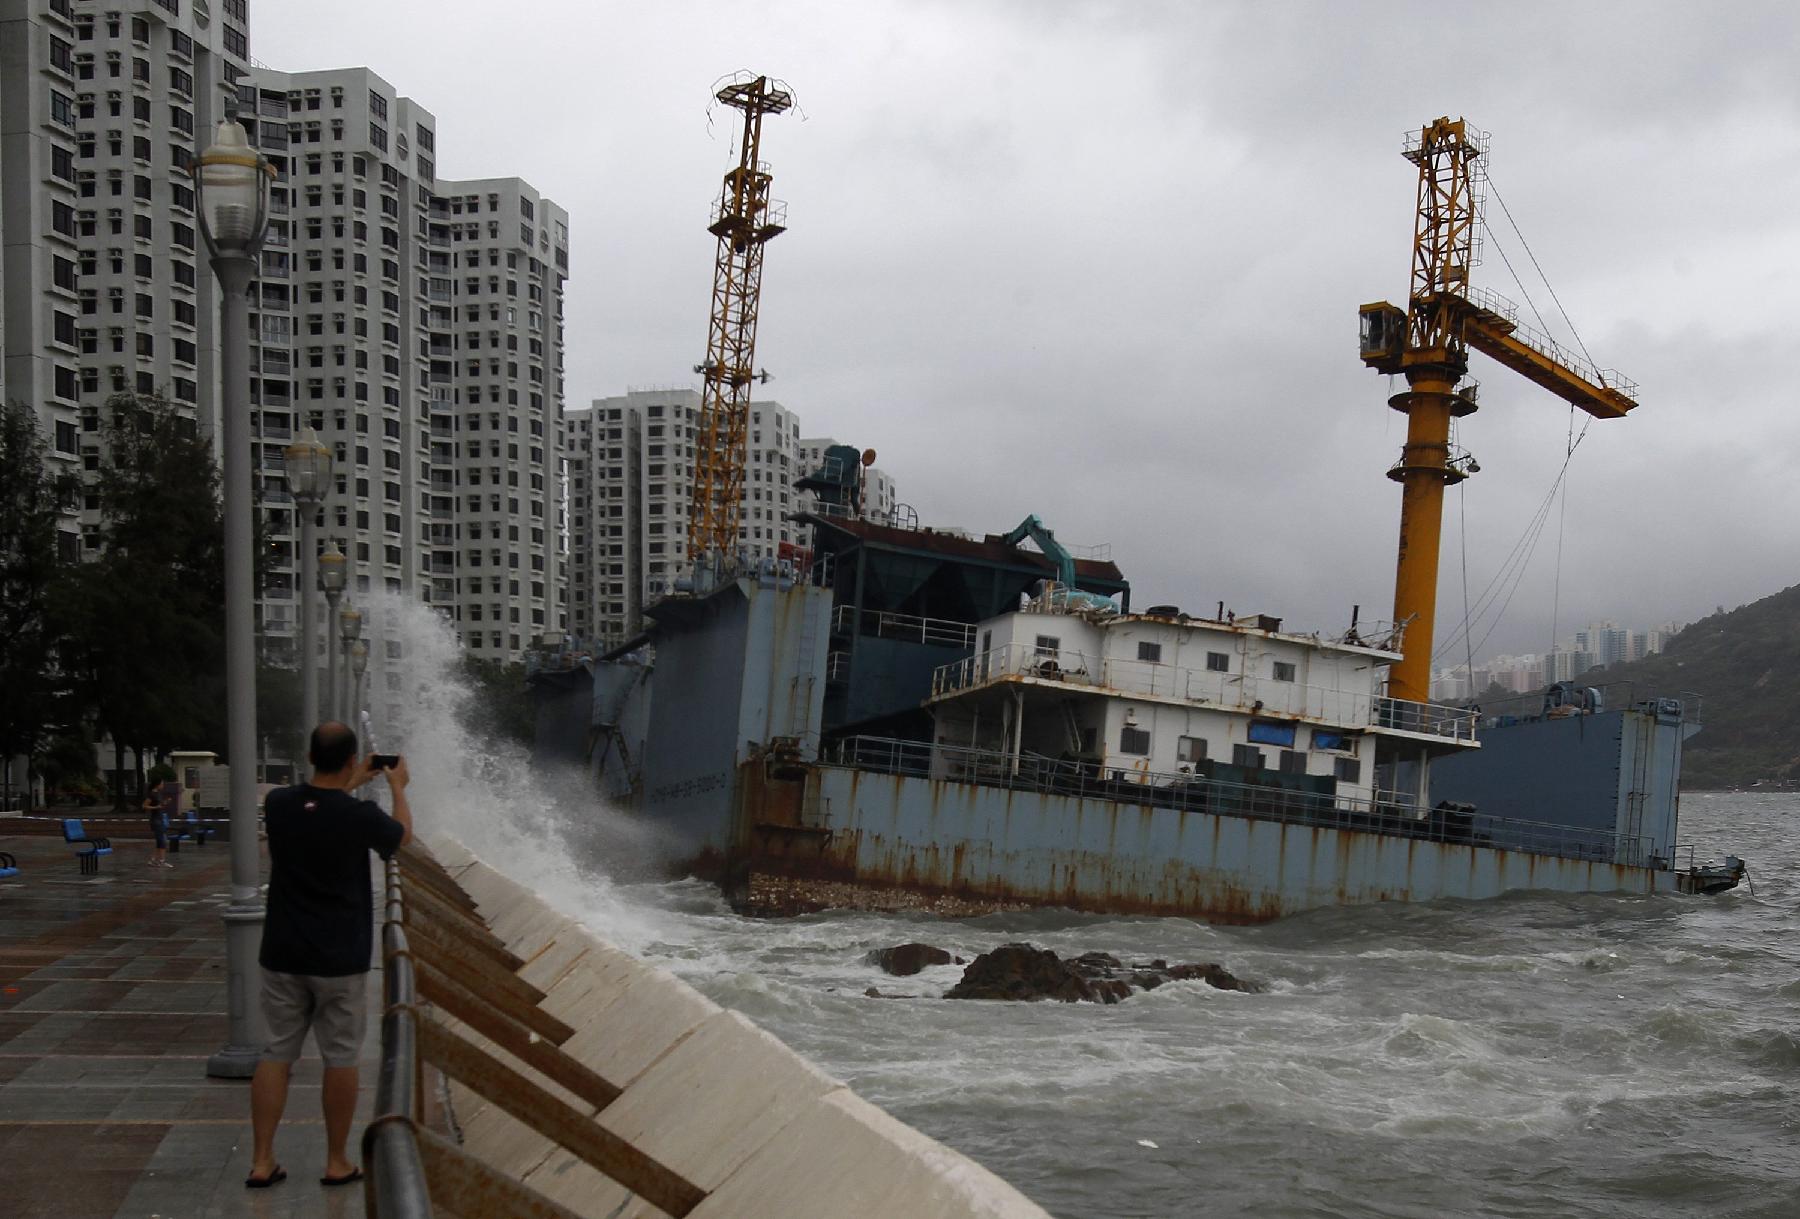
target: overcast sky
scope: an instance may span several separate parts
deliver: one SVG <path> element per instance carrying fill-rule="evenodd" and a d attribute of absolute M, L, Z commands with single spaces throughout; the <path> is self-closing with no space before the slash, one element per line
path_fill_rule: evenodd
<path fill-rule="evenodd" d="M 1490 200 L 1492 236 L 1475 282 L 1526 305 L 1498 245 L 1563 340 L 1569 336 L 1530 264 L 1534 254 L 1591 353 L 1640 383 L 1640 410 L 1591 427 L 1501 623 L 1476 628 L 1477 653 L 1536 650 L 1592 619 L 1644 627 L 1754 600 L 1800 579 L 1800 411 L 1800 207 L 1800 12 L 1779 4 L 1139 3 L 664 3 L 268 0 L 253 6 L 252 54 L 281 70 L 367 65 L 436 114 L 442 176 L 523 176 L 570 211 L 566 394 L 571 405 L 634 388 L 697 384 L 690 368 L 703 356 L 714 251 L 707 212 L 734 157 L 735 111 L 707 112 L 715 80 L 745 68 L 787 81 L 800 109 L 767 122 L 763 150 L 791 226 L 767 251 L 757 360 L 806 431 L 873 448 L 925 522 L 998 532 L 1036 511 L 1070 544 L 1110 543 L 1137 603 L 1274 612 L 1299 629 L 1341 630 L 1358 603 L 1365 619 L 1390 617 L 1399 489 L 1383 477 L 1404 437 L 1386 382 L 1357 359 L 1356 306 L 1406 292 L 1416 171 L 1399 155 L 1404 132 L 1445 113 L 1491 132 L 1490 174 L 1531 252 Z M 1483 472 L 1447 496 L 1438 640 L 1451 639 L 1467 595 L 1477 600 L 1518 543 L 1561 468 L 1572 418 L 1560 401 L 1475 355 L 1483 408 L 1459 427 Z"/>

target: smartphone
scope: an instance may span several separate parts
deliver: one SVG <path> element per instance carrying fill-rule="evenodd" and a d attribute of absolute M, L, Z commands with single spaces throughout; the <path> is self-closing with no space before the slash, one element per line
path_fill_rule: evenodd
<path fill-rule="evenodd" d="M 400 754 L 386 754 L 376 753 L 371 756 L 371 765 L 378 770 L 384 770 L 391 769 L 398 765 Z"/>

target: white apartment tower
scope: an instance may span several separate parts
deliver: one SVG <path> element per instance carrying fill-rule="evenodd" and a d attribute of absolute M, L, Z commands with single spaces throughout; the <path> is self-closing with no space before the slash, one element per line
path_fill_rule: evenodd
<path fill-rule="evenodd" d="M 574 636 L 603 646 L 629 638 L 641 629 L 644 600 L 664 592 L 687 560 L 687 531 L 701 394 L 691 389 L 634 390 L 569 412 L 566 433 L 569 443 L 571 567 L 569 624 Z M 774 557 L 782 544 L 795 541 L 794 526 L 787 519 L 798 501 L 792 483 L 799 475 L 799 422 L 793 413 L 775 402 L 752 402 L 739 533 L 740 551 L 754 557 Z"/>
<path fill-rule="evenodd" d="M 518 178 L 447 184 L 436 177 L 437 135 L 433 115 L 367 68 L 300 73 L 257 70 L 244 90 L 242 119 L 278 171 L 254 325 L 253 387 L 263 470 L 279 472 L 281 450 L 296 429 L 311 424 L 335 453 L 335 478 L 320 539 L 334 539 L 349 559 L 350 598 L 378 589 L 419 597 L 455 619 L 466 645 L 488 659 L 513 660 L 556 620 L 558 428 L 562 391 L 562 287 L 568 264 L 567 215 Z M 293 615 L 298 530 L 277 475 L 266 482 L 264 497 L 275 561 L 266 585 L 265 634 L 270 641 L 298 637 Z"/>
<path fill-rule="evenodd" d="M 515 660 L 541 631 L 559 626 L 563 282 L 568 270 L 567 214 L 518 178 L 439 183 L 434 117 L 367 68 L 289 74 L 250 66 L 246 0 L 0 0 L 0 395 L 34 404 L 53 461 L 97 468 L 101 405 L 113 392 L 160 392 L 218 437 L 217 289 L 203 249 L 188 164 L 231 106 L 274 169 L 269 230 L 251 297 L 251 387 L 257 496 L 272 557 L 259 607 L 266 651 L 290 657 L 297 637 L 298 520 L 281 479 L 282 450 L 309 423 L 335 451 L 337 476 L 322 530 L 349 555 L 352 599 L 378 588 L 421 596 L 456 618 L 469 647 L 485 657 Z M 91 503 L 66 515 L 61 554 L 72 561 L 97 542 Z"/>
<path fill-rule="evenodd" d="M 561 543 L 566 523 L 561 500 L 564 376 L 564 284 L 568 269 L 568 218 L 565 211 L 518 178 L 438 182 L 439 223 L 447 227 L 454 256 L 451 344 L 457 404 L 451 423 L 456 439 L 457 542 L 450 554 L 458 573 L 453 613 L 465 644 L 479 657 L 514 660 L 547 631 L 566 629 Z M 447 552 L 434 548 L 434 565 L 440 565 Z"/>
<path fill-rule="evenodd" d="M 34 405 L 53 461 L 96 468 L 100 407 L 113 392 L 162 392 L 216 437 L 217 376 L 216 289 L 200 240 L 188 168 L 197 134 L 210 132 L 237 94 L 236 82 L 249 67 L 246 0 L 224 0 L 207 15 L 180 0 L 0 0 L 0 360 L 0 395 Z M 61 553 L 69 560 L 97 542 L 91 517 L 83 524 L 73 508 L 64 523 Z"/>

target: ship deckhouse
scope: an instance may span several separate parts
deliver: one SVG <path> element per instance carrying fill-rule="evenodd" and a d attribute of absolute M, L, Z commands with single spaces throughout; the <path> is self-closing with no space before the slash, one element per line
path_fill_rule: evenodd
<path fill-rule="evenodd" d="M 966 779 L 975 760 L 999 758 L 1008 771 L 1048 763 L 1075 767 L 1096 778 L 1161 786 L 1208 781 L 1276 787 L 1337 798 L 1339 805 L 1422 807 L 1431 757 L 1476 748 L 1474 715 L 1465 710 L 1385 698 L 1386 672 L 1401 654 L 1358 639 L 1282 633 L 1280 619 L 1259 615 L 1195 618 L 1165 607 L 1141 614 L 1119 614 L 1095 598 L 1063 594 L 1053 585 L 1022 609 L 978 623 L 971 657 L 935 670 L 928 706 L 934 718 L 933 775 Z"/>

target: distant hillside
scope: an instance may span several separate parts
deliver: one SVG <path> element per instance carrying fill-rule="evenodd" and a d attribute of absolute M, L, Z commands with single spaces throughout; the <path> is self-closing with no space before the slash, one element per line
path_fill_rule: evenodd
<path fill-rule="evenodd" d="M 1661 654 L 1585 674 L 1579 681 L 1587 686 L 1632 681 L 1634 697 L 1690 691 L 1701 695 L 1704 729 L 1689 741 L 1684 754 L 1683 788 L 1695 789 L 1747 786 L 1760 780 L 1800 779 L 1800 588 L 1800 584 L 1748 605 L 1699 620 L 1676 635 Z"/>

